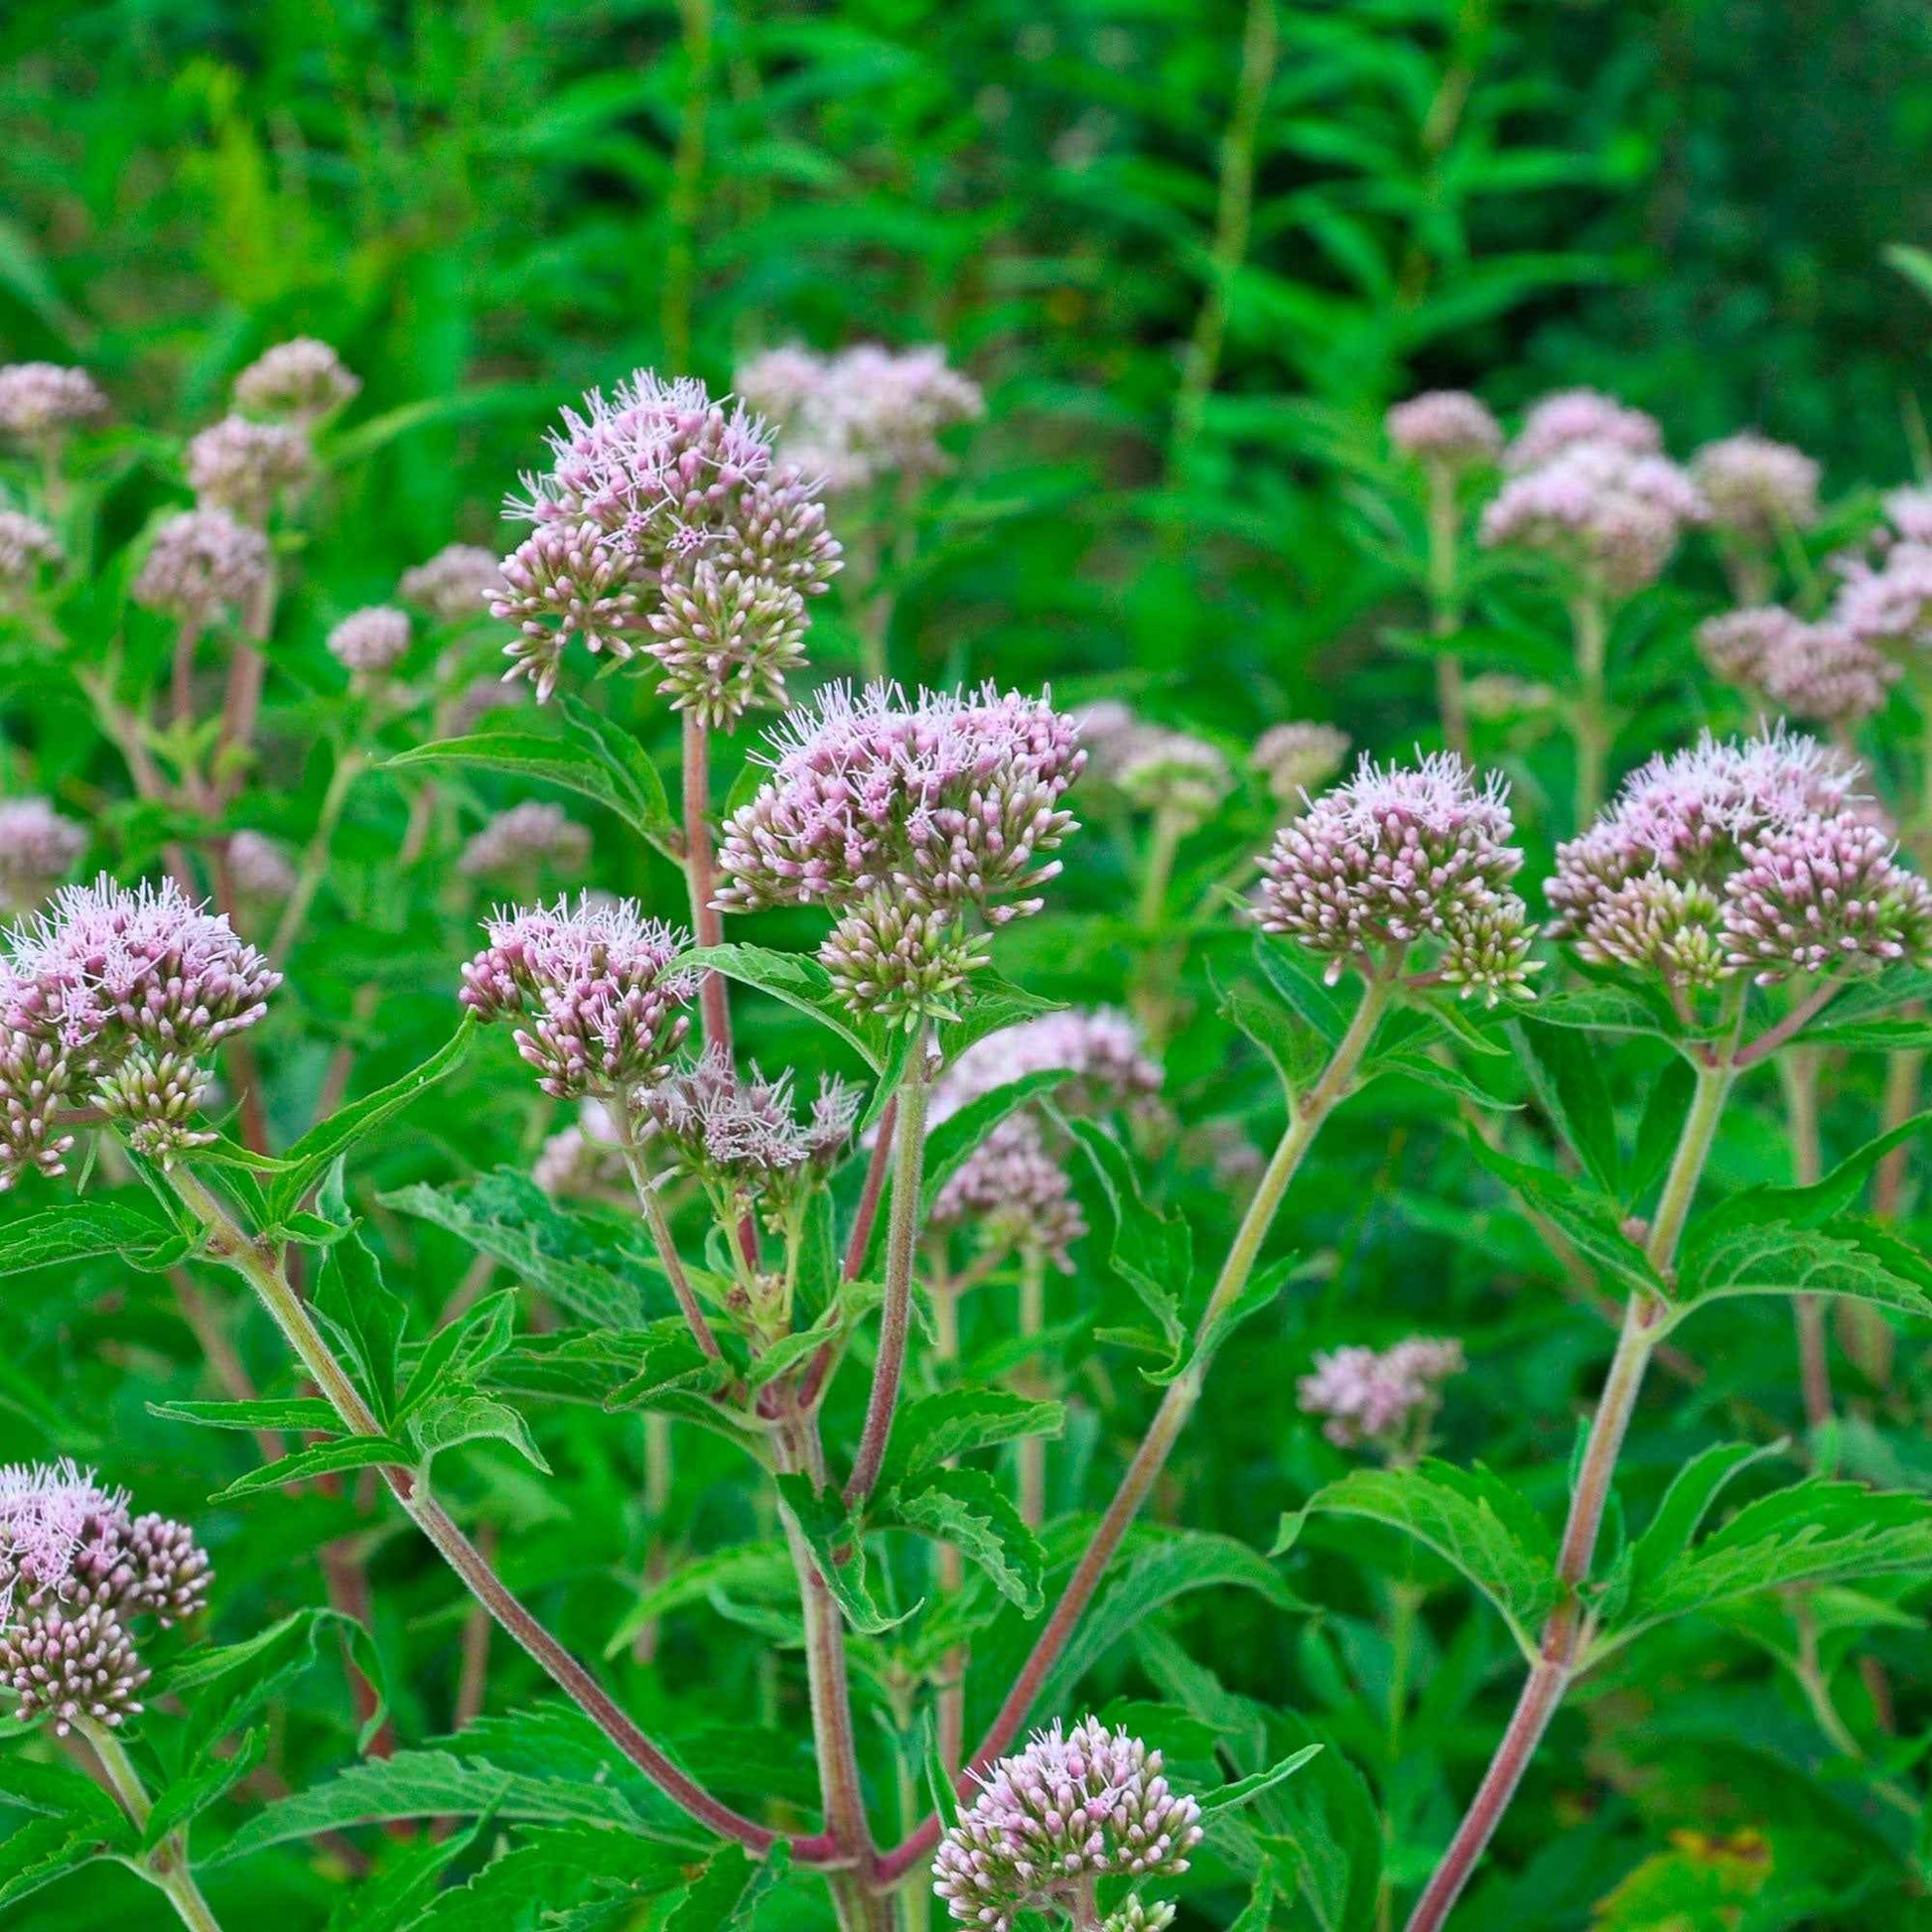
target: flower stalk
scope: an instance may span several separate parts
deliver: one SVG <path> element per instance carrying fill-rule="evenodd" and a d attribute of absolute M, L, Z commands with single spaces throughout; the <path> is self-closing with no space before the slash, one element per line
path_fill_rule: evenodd
<path fill-rule="evenodd" d="M 193 1932 L 222 1932 L 195 1877 L 182 1836 L 176 1832 L 133 1866 L 168 1897 L 182 1923 Z M 114 1730 L 86 1716 L 73 1721 L 97 1761 L 104 1781 L 137 1831 L 144 1831 L 152 1814 L 152 1804 L 139 1773 Z"/>

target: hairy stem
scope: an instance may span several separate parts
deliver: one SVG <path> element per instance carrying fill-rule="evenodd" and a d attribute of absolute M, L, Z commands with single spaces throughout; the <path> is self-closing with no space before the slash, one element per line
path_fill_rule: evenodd
<path fill-rule="evenodd" d="M 1408 1932 L 1435 1932 L 1446 1921 L 1500 1822 L 1576 1672 L 1587 1631 L 1580 1588 L 1588 1577 L 1617 1459 L 1666 1309 L 1657 1297 L 1641 1289 L 1632 1295 L 1583 1454 L 1559 1553 L 1558 1573 L 1563 1592 L 1541 1633 L 1540 1653 L 1475 1797 L 1408 1921 Z M 1659 1276 L 1668 1277 L 1736 1071 L 1730 1051 L 1699 1064 L 1696 1088 L 1644 1250 Z"/>
<path fill-rule="evenodd" d="M 710 824 L 710 781 L 709 731 L 689 710 L 683 714 L 682 760 L 682 808 L 686 869 L 694 936 L 699 947 L 716 946 L 723 941 L 722 915 L 713 902 L 716 896 L 715 859 Z M 706 1044 L 729 1056 L 732 1049 L 732 1035 L 726 980 L 714 970 L 703 975 L 700 990 L 700 1009 Z"/>
<path fill-rule="evenodd" d="M 1171 1383 L 1091 1541 L 979 1747 L 953 1783 L 960 1796 L 970 1790 L 972 1773 L 986 1770 L 1005 1751 L 1024 1725 L 1038 1694 L 1080 1622 L 1104 1575 L 1198 1401 L 1210 1362 L 1201 1347 L 1221 1314 L 1243 1292 L 1289 1185 L 1328 1114 L 1349 1092 L 1393 990 L 1389 982 L 1380 978 L 1368 981 L 1353 1020 L 1314 1086 L 1297 1106 L 1240 1224 L 1196 1330 L 1194 1360 Z M 879 1861 L 882 1880 L 892 1882 L 933 1850 L 943 1826 L 939 1818 L 930 1814 L 918 1830 Z"/>
<path fill-rule="evenodd" d="M 176 1832 L 136 1864 L 137 1870 L 166 1894 L 182 1922 L 194 1932 L 222 1932 L 194 1876 L 182 1835 Z M 75 1718 L 75 1726 L 85 1737 L 101 1769 L 103 1779 L 137 1830 L 145 1830 L 153 1809 L 141 1777 L 114 1730 L 89 1717 Z"/>
<path fill-rule="evenodd" d="M 898 1091 L 887 1248 L 887 1269 L 876 1363 L 861 1442 L 852 1475 L 844 1492 L 847 1505 L 857 1512 L 871 1492 L 887 1452 L 904 1366 L 920 1212 L 927 1093 L 924 1047 L 915 1047 Z"/>
<path fill-rule="evenodd" d="M 1610 737 L 1606 689 L 1607 621 L 1602 596 L 1592 589 L 1572 600 L 1571 611 L 1579 690 L 1576 705 L 1576 752 L 1575 830 L 1580 832 L 1587 826 L 1603 800 Z"/>
<path fill-rule="evenodd" d="M 761 1856 L 776 1835 L 715 1799 L 658 1749 L 586 1670 L 515 1597 L 440 1504 L 421 1491 L 410 1467 L 384 1464 L 382 1475 L 402 1508 L 503 1629 L 666 1796 L 708 1828 Z M 381 1437 L 380 1423 L 316 1326 L 269 1244 L 248 1237 L 223 1203 L 191 1172 L 179 1166 L 168 1173 L 176 1192 L 207 1232 L 209 1255 L 242 1276 L 254 1289 L 313 1381 L 335 1409 L 346 1433 Z M 807 1839 L 793 1843 L 793 1858 L 822 1864 L 833 1855 L 829 1840 Z"/>
<path fill-rule="evenodd" d="M 950 1775 L 958 1769 L 964 1753 L 965 1677 L 969 1661 L 968 1649 L 962 1644 L 946 1653 L 939 1666 L 936 1704 L 937 1743 L 940 1760 Z M 937 1286 L 932 1293 L 935 1332 L 933 1357 L 942 1364 L 956 1364 L 960 1356 L 959 1324 L 959 1293 L 950 1286 Z M 949 1595 L 961 1589 L 965 1576 L 960 1550 L 951 1542 L 940 1542 L 936 1550 L 936 1582 L 941 1595 Z M 956 1466 L 956 1458 L 949 1458 L 949 1466 Z"/>
<path fill-rule="evenodd" d="M 722 1359 L 722 1351 L 690 1284 L 642 1155 L 635 1108 L 627 1094 L 614 1094 L 607 1103 L 618 1127 L 621 1152 L 660 1263 L 690 1330 L 704 1353 L 713 1360 Z"/>

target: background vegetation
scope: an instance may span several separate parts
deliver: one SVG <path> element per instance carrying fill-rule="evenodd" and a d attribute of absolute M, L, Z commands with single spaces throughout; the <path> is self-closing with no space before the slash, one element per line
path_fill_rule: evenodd
<path fill-rule="evenodd" d="M 897 671 L 1120 696 L 1240 751 L 1270 721 L 1324 717 L 1379 752 L 1431 738 L 1435 708 L 1411 580 L 1376 542 L 1365 498 L 1387 403 L 1426 384 L 1471 385 L 1504 410 L 1552 387 L 1590 381 L 1660 416 L 1676 451 L 1749 423 L 1821 457 L 1831 497 L 1908 478 L 1923 456 L 1925 301 L 1884 253 L 1932 228 L 1932 22 L 1907 0 L 1558 4 L 1460 0 L 769 5 L 16 4 L 0 28 L 0 358 L 84 362 L 132 425 L 102 529 L 125 542 L 180 488 L 166 433 L 211 420 L 237 367 L 294 333 L 332 341 L 367 385 L 343 430 L 327 507 L 281 616 L 287 680 L 261 794 L 269 828 L 300 836 L 326 778 L 314 709 L 323 631 L 453 537 L 500 546 L 496 506 L 559 402 L 643 364 L 697 371 L 722 388 L 740 354 L 780 341 L 943 343 L 989 397 L 897 591 Z M 1603 1331 L 1557 1300 L 1549 1254 L 1469 1160 L 1453 1113 L 1408 1089 L 1334 1123 L 1290 1207 L 1302 1284 L 1226 1358 L 1155 1511 L 1267 1549 L 1280 1514 L 1341 1465 L 1291 1397 L 1312 1349 L 1422 1331 L 1461 1333 L 1477 1370 L 1450 1389 L 1443 1434 L 1559 1513 L 1577 1408 L 1603 1353 Z M 1751 1633 L 1700 1629 L 1580 1697 L 1508 1824 L 1470 1924 L 1638 1929 L 1924 1923 L 1919 1828 L 1885 1827 Z M 1464 1590 L 1444 1589 L 1420 1633 L 1423 1750 L 1384 1722 L 1390 1660 L 1373 1587 L 1340 1533 L 1311 1529 L 1287 1571 L 1306 1614 L 1251 1589 L 1189 1595 L 1161 1626 L 1271 1714 L 1296 1713 L 1373 1777 L 1401 1885 L 1421 1879 L 1485 1758 L 1513 1686 L 1514 1652 Z M 0 1449 L 100 1458 L 150 1505 L 201 1519 L 215 1553 L 222 1634 L 242 1636 L 322 1587 L 308 1559 L 329 1498 L 204 1508 L 248 1449 L 151 1418 L 147 1402 L 202 1390 L 201 1357 L 154 1278 L 14 1282 L 0 1323 Z M 299 1132 L 341 1043 L 373 1087 L 444 1037 L 476 894 L 400 903 L 384 872 L 407 801 L 382 779 L 357 792 L 319 929 L 297 956 L 270 1050 L 278 1138 Z M 474 1520 L 494 1525 L 508 1576 L 586 1655 L 603 1651 L 658 1547 L 717 1548 L 749 1533 L 741 1493 L 697 1451 L 673 1521 L 646 1515 L 637 1439 L 568 1416 L 544 1442 L 561 1483 L 541 1493 L 506 1454 L 467 1469 Z M 356 1176 L 361 1196 L 528 1158 L 555 1122 L 497 1043 L 415 1113 Z M 1100 838 L 1072 863 L 1055 918 L 1010 935 L 1001 969 L 1055 998 L 1118 1000 L 1132 954 L 1125 848 Z M 1644 1501 L 1744 1394 L 1798 1425 L 1785 1311 L 1739 1312 L 1698 1387 L 1657 1392 L 1624 1467 Z M 417 1742 L 449 1727 L 464 1604 L 394 1525 L 370 1550 L 400 1735 Z M 1211 1100 L 1259 1145 L 1276 1098 L 1265 1068 L 1214 1016 L 1210 978 L 1244 953 L 1231 928 L 1188 951 L 1168 1079 L 1183 1115 Z M 749 1649 L 715 1624 L 669 1622 L 654 1666 L 621 1652 L 611 1667 L 629 1709 L 689 1735 L 757 1698 Z M 1714 558 L 1699 550 L 1639 619 L 1632 750 L 1689 736 L 1714 701 L 1689 681 L 1691 625 L 1722 594 Z M 0 720 L 46 789 L 104 808 L 106 760 L 77 704 L 21 654 L 0 665 Z M 209 1875 L 230 1925 L 355 1926 L 339 1858 L 299 1843 Z M 274 1777 L 300 1788 L 353 1752 L 346 1691 L 322 1669 L 297 1684 Z M 103 1866 L 13 1910 L 22 1927 L 161 1926 L 165 1904 Z M 1849 1423 L 1844 1452 L 1897 1484 L 1931 1482 L 1911 1366 L 1877 1429 Z M 1902 1765 L 1924 1730 L 1924 1638 L 1907 1617 L 1866 1637 L 1902 1696 L 1888 1737 Z M 428 1316 L 468 1264 L 457 1244 L 390 1214 L 391 1269 Z M 1538 878 L 1561 746 L 1484 742 L 1519 781 Z M 1176 902 L 1193 897 L 1270 824 L 1251 798 L 1182 861 Z M 1475 633 L 1477 662 L 1546 675 L 1566 654 L 1528 619 Z M 676 890 L 614 821 L 597 824 L 599 881 L 647 896 Z M 1726 1129 L 1731 1180 L 1787 1177 L 1769 1105 Z M 1825 1125 L 1828 1153 L 1864 1140 L 1881 1068 L 1852 1078 Z M 1208 1167 L 1175 1162 L 1167 1198 L 1208 1228 L 1229 1218 Z M 1148 1694 L 1164 1635 L 1096 1673 L 1095 1696 Z M 832 599 L 810 641 L 820 668 L 857 664 L 851 621 Z M 766 1011 L 755 1043 L 770 1061 L 817 1053 L 816 1037 Z M 159 832 L 113 806 L 101 850 L 138 865 Z M 1331 1788 L 1333 1839 L 1381 1830 L 1359 1785 Z M 1138 1413 L 1130 1388 L 1122 1421 L 1090 1424 L 1083 1452 L 1110 1456 Z M 537 1681 L 501 1658 L 489 1708 L 529 1702 Z M 1628 1138 L 1649 1063 L 1611 1071 Z M 1768 1902 L 1752 1885 L 1767 1843 L 1781 1875 Z M 249 1360 L 272 1376 L 273 1336 L 247 1329 Z M 797 1756 L 758 1770 L 808 1795 Z"/>

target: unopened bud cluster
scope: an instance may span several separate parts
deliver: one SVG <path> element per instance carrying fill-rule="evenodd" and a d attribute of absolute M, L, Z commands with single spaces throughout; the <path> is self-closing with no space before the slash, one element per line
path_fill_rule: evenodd
<path fill-rule="evenodd" d="M 345 365 L 334 346 L 312 338 L 297 338 L 272 346 L 237 375 L 233 387 L 234 405 L 246 417 L 269 422 L 289 422 L 308 428 L 336 413 L 358 393 L 362 382 Z"/>
<path fill-rule="evenodd" d="M 1462 391 L 1437 390 L 1424 392 L 1390 408 L 1384 421 L 1391 446 L 1430 470 L 1440 472 L 1452 479 L 1465 472 L 1497 463 L 1503 452 L 1503 434 L 1493 414 L 1477 397 Z"/>
<path fill-rule="evenodd" d="M 107 399 L 86 370 L 40 361 L 0 365 L 0 433 L 35 448 L 55 445 L 69 430 L 97 422 L 107 414 Z"/>
<path fill-rule="evenodd" d="M 579 878 L 590 864 L 592 845 L 591 833 L 552 802 L 527 801 L 496 815 L 466 844 L 457 865 L 464 877 L 521 882 L 550 871 L 567 878 Z"/>
<path fill-rule="evenodd" d="M 1809 622 L 1778 607 L 1749 607 L 1706 620 L 1697 633 L 1700 652 L 1717 677 L 1789 717 L 1851 727 L 1882 710 L 1902 672 L 1898 662 L 1843 622 Z"/>
<path fill-rule="evenodd" d="M 1434 754 L 1413 767 L 1378 766 L 1365 756 L 1351 779 L 1316 798 L 1305 814 L 1281 829 L 1265 862 L 1260 914 L 1264 930 L 1285 935 L 1327 961 L 1331 984 L 1351 965 L 1369 976 L 1398 971 L 1414 947 L 1427 941 L 1438 953 L 1432 970 L 1445 983 L 1489 1001 L 1528 994 L 1533 933 L 1524 903 L 1509 886 L 1522 863 L 1501 777 L 1491 774 L 1479 791 L 1467 767 L 1451 754 Z"/>
<path fill-rule="evenodd" d="M 1292 810 L 1298 810 L 1307 802 L 1307 795 L 1316 792 L 1341 770 L 1351 745 L 1348 736 L 1333 726 L 1318 722 L 1289 721 L 1268 728 L 1255 743 L 1250 755 L 1249 765 L 1264 780 L 1273 799 Z"/>
<path fill-rule="evenodd" d="M 65 888 L 44 914 L 11 932 L 0 955 L 0 1193 L 30 1170 L 59 1175 L 73 1139 L 63 1118 L 75 1107 L 90 1106 L 105 1114 L 138 1152 L 162 1162 L 214 1138 L 193 1124 L 209 1078 L 205 1059 L 216 1042 L 260 1020 L 280 976 L 218 916 L 189 900 L 172 881 L 129 891 L 103 875 L 92 886 Z"/>
<path fill-rule="evenodd" d="M 1932 891 L 1897 861 L 1894 844 L 1860 807 L 1852 789 L 1857 773 L 1809 739 L 1782 730 L 1738 743 L 1704 738 L 1694 749 L 1656 758 L 1631 776 L 1611 804 L 1582 836 L 1561 846 L 1547 896 L 1558 913 L 1557 929 L 1589 961 L 1651 975 L 1673 988 L 1709 988 L 1743 972 L 1768 985 L 1798 974 L 1877 970 L 1898 959 L 1923 959 L 1932 947 Z"/>
<path fill-rule="evenodd" d="M 1090 1716 L 1063 1734 L 1059 1724 L 1035 1733 L 1024 1750 L 999 1760 L 982 1780 L 980 1793 L 943 1838 L 934 1862 L 934 1888 L 955 1922 L 996 1932 L 1011 1932 L 1022 1912 L 1064 1912 L 1090 1894 L 1094 1880 L 1117 1876 L 1139 1881 L 1183 1872 L 1202 1835 L 1198 1802 L 1170 1788 L 1160 1751 Z"/>
<path fill-rule="evenodd" d="M 819 955 L 853 1010 L 911 1027 L 935 1011 L 986 957 L 968 916 L 995 927 L 1040 908 L 1036 890 L 1060 870 L 1053 854 L 1077 824 L 1061 800 L 1084 763 L 1071 724 L 1046 701 L 985 687 L 969 694 L 919 692 L 909 700 L 897 686 L 876 685 L 856 695 L 846 686 L 833 686 L 771 733 L 771 778 L 725 826 L 717 860 L 725 880 L 716 902 L 734 912 L 780 904 L 824 905 L 838 920 Z"/>
<path fill-rule="evenodd" d="M 327 649 L 350 674 L 357 685 L 369 686 L 385 678 L 407 657 L 411 642 L 411 624 L 406 613 L 391 606 L 372 606 L 354 612 L 334 626 L 327 636 Z"/>
<path fill-rule="evenodd" d="M 839 562 L 839 547 L 828 534 L 817 486 L 795 465 L 775 463 L 764 423 L 742 408 L 715 402 L 695 379 L 667 382 L 639 370 L 609 398 L 596 392 L 550 436 L 551 469 L 524 478 L 525 496 L 508 507 L 536 528 L 500 565 L 502 587 L 489 609 L 519 627 L 506 653 L 543 700 L 553 688 L 570 640 L 626 661 L 641 650 L 654 659 L 673 708 L 691 711 L 708 725 L 733 726 L 748 709 L 782 706 L 785 674 L 801 664 L 808 599 L 825 589 Z"/>
<path fill-rule="evenodd" d="M 164 1630 L 194 1615 L 205 1603 L 213 1576 L 207 1556 L 187 1526 L 156 1514 L 132 1515 L 126 1492 L 101 1489 L 92 1474 L 64 1459 L 60 1463 L 0 1468 L 0 1677 L 17 1698 L 16 1720 L 24 1724 L 50 1718 L 61 1735 L 81 1720 L 111 1727 L 143 1709 L 137 1697 L 148 1677 L 130 1634 L 140 1618 L 150 1618 Z"/>
<path fill-rule="evenodd" d="M 41 903 L 72 869 L 88 843 L 84 828 L 57 812 L 44 797 L 0 798 L 0 913 L 18 915 Z"/>
<path fill-rule="evenodd" d="M 37 518 L 12 508 L 0 508 L 0 604 L 37 591 L 47 573 L 63 561 L 65 550 L 55 532 Z"/>
<path fill-rule="evenodd" d="M 210 506 L 178 513 L 159 525 L 130 594 L 137 604 L 203 629 L 225 614 L 244 614 L 252 608 L 268 583 L 271 559 L 266 535 L 223 508 Z"/>
<path fill-rule="evenodd" d="M 493 553 L 477 545 L 453 543 L 424 562 L 403 572 L 396 589 L 399 598 L 444 623 L 456 623 L 481 618 L 486 601 L 502 594 L 503 586 L 498 561 Z"/>
<path fill-rule="evenodd" d="M 672 970 L 673 961 L 688 947 L 688 935 L 643 916 L 635 900 L 595 900 L 588 895 L 550 906 L 517 907 L 484 921 L 489 944 L 463 968 L 462 1003 L 485 1023 L 528 1020 L 514 1035 L 519 1053 L 538 1073 L 540 1087 L 555 1098 L 607 1097 L 654 1080 L 670 1060 L 689 1030 L 682 1010 L 695 990 L 690 976 Z"/>
<path fill-rule="evenodd" d="M 1720 530 L 1760 545 L 1772 544 L 1784 531 L 1806 529 L 1817 521 L 1820 466 L 1804 452 L 1749 430 L 1703 446 L 1692 459 L 1689 473 L 1710 506 L 1711 522 Z"/>
<path fill-rule="evenodd" d="M 290 422 L 258 422 L 235 413 L 199 432 L 189 443 L 187 453 L 188 480 L 200 505 L 227 510 L 240 520 L 258 526 L 265 523 L 273 510 L 314 479 L 316 461 L 305 430 Z"/>

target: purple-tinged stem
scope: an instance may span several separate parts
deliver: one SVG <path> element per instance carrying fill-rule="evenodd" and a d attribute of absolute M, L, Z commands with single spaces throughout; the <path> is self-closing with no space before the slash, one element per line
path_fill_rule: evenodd
<path fill-rule="evenodd" d="M 616 1120 L 622 1159 L 653 1241 L 655 1251 L 685 1319 L 701 1350 L 713 1360 L 722 1360 L 722 1350 L 690 1285 L 651 1177 L 643 1161 L 633 1106 L 627 1094 L 613 1094 L 607 1103 Z"/>

